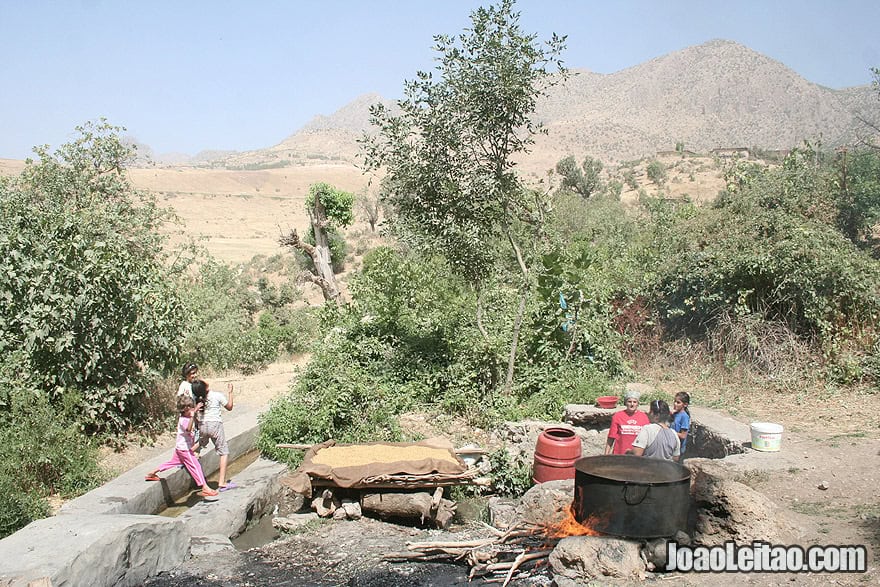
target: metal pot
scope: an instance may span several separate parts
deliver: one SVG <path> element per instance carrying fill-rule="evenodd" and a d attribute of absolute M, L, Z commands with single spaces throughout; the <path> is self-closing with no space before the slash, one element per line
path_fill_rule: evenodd
<path fill-rule="evenodd" d="M 582 458 L 575 463 L 575 484 L 574 509 L 577 521 L 603 533 L 622 537 L 649 538 L 673 536 L 678 530 L 686 530 L 690 500 L 690 471 L 686 467 L 671 461 L 627 455 L 606 455 Z"/>

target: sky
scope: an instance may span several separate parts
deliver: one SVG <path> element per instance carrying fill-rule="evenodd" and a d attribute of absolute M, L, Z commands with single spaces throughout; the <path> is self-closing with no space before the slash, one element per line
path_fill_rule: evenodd
<path fill-rule="evenodd" d="M 359 96 L 376 92 L 389 99 L 401 98 L 404 81 L 434 67 L 433 34 L 458 34 L 470 24 L 470 12 L 491 2 L 487 0 L 0 0 L 0 158 L 25 159 L 34 145 L 59 146 L 75 137 L 74 127 L 103 117 L 158 153 L 194 154 L 211 149 L 243 151 L 273 147 L 318 115 L 329 115 Z M 870 67 L 880 67 L 880 2 L 874 0 L 518 0 L 522 29 L 546 40 L 554 32 L 568 37 L 563 59 L 568 67 L 609 74 L 684 48 L 715 39 L 732 40 L 783 63 L 808 80 L 834 89 L 872 83 Z"/>

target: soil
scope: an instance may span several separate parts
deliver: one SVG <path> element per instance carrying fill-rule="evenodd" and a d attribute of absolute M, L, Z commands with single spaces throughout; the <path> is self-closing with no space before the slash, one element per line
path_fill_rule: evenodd
<path fill-rule="evenodd" d="M 876 424 L 880 408 L 880 397 L 865 390 L 835 391 L 832 406 L 813 402 L 813 410 L 805 408 L 796 400 L 804 390 L 780 392 L 768 402 L 758 391 L 720 387 L 705 390 L 699 380 L 678 372 L 674 381 L 667 377 L 649 383 L 659 391 L 672 393 L 675 389 L 692 389 L 697 401 L 720 410 L 714 398 L 725 392 L 736 398 L 730 413 L 745 424 L 757 420 L 780 422 L 786 427 L 782 451 L 756 458 L 754 468 L 740 468 L 735 479 L 757 490 L 777 506 L 795 527 L 801 546 L 865 544 L 869 551 L 869 573 L 862 574 L 648 575 L 648 580 L 671 580 L 688 585 L 721 584 L 779 585 L 812 584 L 868 585 L 880 582 L 874 554 L 880 551 L 880 506 L 875 497 L 880 478 L 876 465 L 880 449 L 880 433 Z M 271 543 L 244 551 L 231 551 L 192 558 L 179 569 L 159 575 L 147 583 L 155 587 L 235 585 L 359 586 L 418 586 L 466 584 L 467 566 L 438 563 L 392 563 L 381 560 L 384 553 L 405 550 L 406 541 L 439 540 L 440 531 L 363 519 L 356 521 L 321 521 L 310 524 Z M 227 373 L 210 381 L 232 381 L 241 392 L 236 401 L 261 409 L 287 388 L 301 360 L 273 365 L 265 372 L 250 377 Z M 420 421 L 428 434 L 447 434 L 458 446 L 470 438 L 484 446 L 488 437 L 484 430 L 464 431 L 460 423 L 409 415 L 405 425 L 419 426 Z M 465 522 L 451 526 L 449 540 L 461 540 L 482 530 L 477 522 Z M 113 458 L 136 464 L 151 454 L 150 449 L 129 449 Z M 550 584 L 547 574 L 514 585 Z"/>

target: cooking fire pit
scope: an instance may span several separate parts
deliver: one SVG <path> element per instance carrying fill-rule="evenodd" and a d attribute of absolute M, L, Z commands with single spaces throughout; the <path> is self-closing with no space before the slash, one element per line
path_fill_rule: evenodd
<path fill-rule="evenodd" d="M 690 500 L 690 470 L 680 464 L 670 461 L 625 455 L 607 455 L 582 458 L 575 463 L 574 513 L 578 522 L 599 532 L 621 537 L 644 538 L 671 537 L 679 530 L 686 530 Z"/>

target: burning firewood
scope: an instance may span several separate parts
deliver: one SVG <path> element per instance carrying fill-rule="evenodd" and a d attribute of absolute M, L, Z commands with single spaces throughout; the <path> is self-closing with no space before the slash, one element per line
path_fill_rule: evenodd
<path fill-rule="evenodd" d="M 525 577 L 546 566 L 548 557 L 560 540 L 568 536 L 596 534 L 591 528 L 577 523 L 571 510 L 567 518 L 557 525 L 538 525 L 522 523 L 505 532 L 486 525 L 492 536 L 467 540 L 407 543 L 408 552 L 385 555 L 385 560 L 410 561 L 463 561 L 470 566 L 469 578 L 481 577 L 484 582 L 497 582 L 505 586 L 515 579 Z"/>

